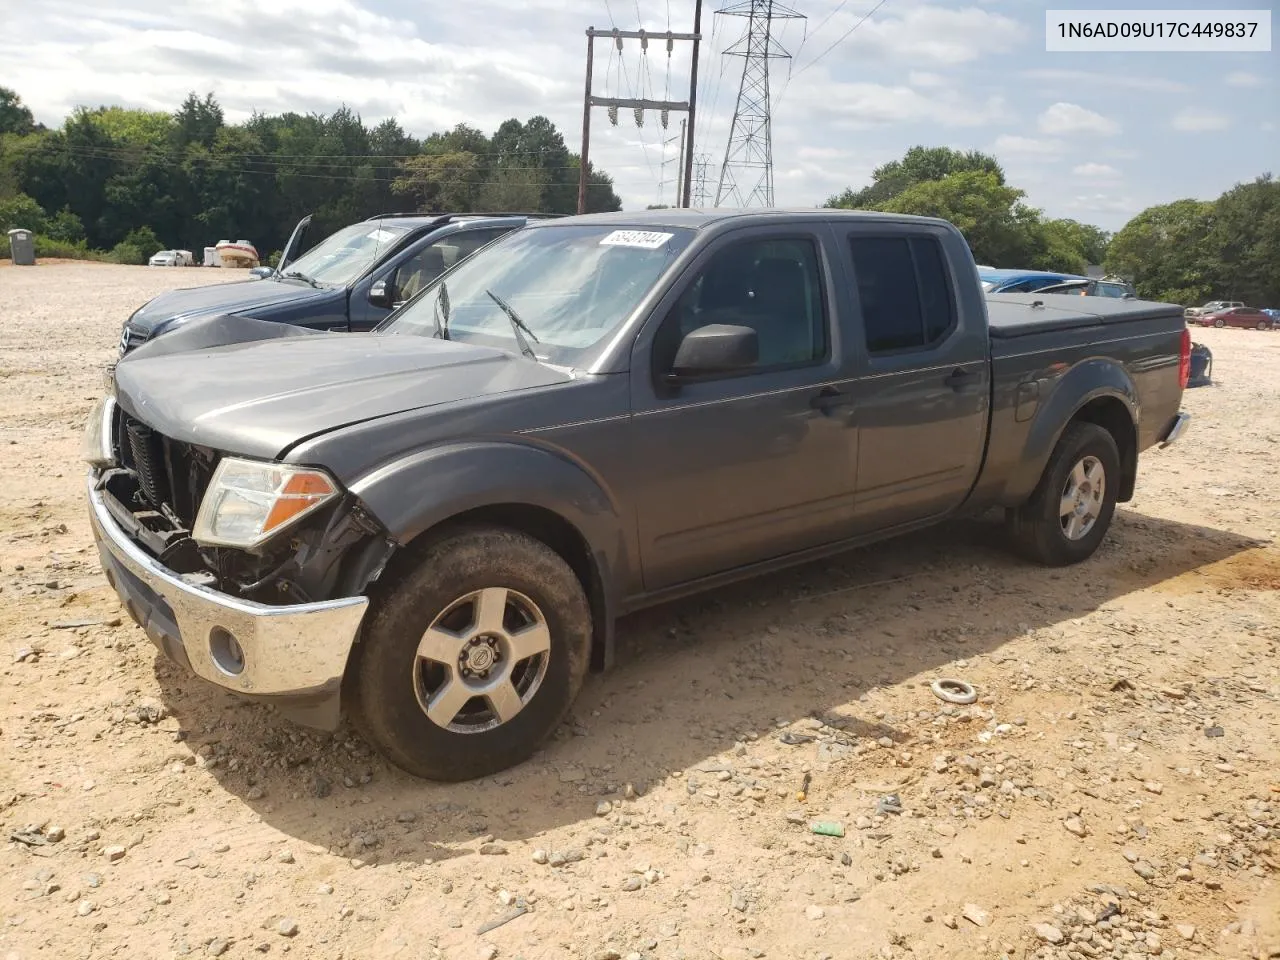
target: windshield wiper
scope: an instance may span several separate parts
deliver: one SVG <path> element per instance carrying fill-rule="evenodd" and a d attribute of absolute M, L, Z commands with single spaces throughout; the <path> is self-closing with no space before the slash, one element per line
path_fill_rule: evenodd
<path fill-rule="evenodd" d="M 511 322 L 515 337 L 523 355 L 536 361 L 537 357 L 524 336 L 525 333 L 536 342 L 540 342 L 537 337 L 519 317 L 509 304 L 491 290 L 485 289 L 486 293 L 502 310 Z"/>
<path fill-rule="evenodd" d="M 316 280 L 299 271 L 295 270 L 279 274 L 280 278 L 293 279 L 298 279 L 307 283 L 314 288 L 319 289 L 320 285 Z"/>
<path fill-rule="evenodd" d="M 440 284 L 440 291 L 433 305 L 435 324 L 434 336 L 440 339 L 449 340 L 448 328 L 450 308 L 447 285 L 443 280 Z M 443 325 L 441 322 L 443 314 Z"/>

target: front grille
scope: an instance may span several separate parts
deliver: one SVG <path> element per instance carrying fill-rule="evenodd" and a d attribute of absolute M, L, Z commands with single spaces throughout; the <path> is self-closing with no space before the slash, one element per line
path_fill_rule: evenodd
<path fill-rule="evenodd" d="M 149 340 L 149 331 L 133 327 L 126 324 L 119 342 L 119 355 L 123 356 Z"/>
<path fill-rule="evenodd" d="M 171 501 L 165 460 L 164 438 L 140 422 L 130 418 L 126 422 L 125 430 L 133 468 L 137 474 L 144 497 L 155 507 Z"/>
<path fill-rule="evenodd" d="M 166 507 L 188 530 L 192 526 L 217 461 L 217 454 L 213 451 L 167 437 L 117 407 L 116 446 L 123 465 L 136 474 L 141 495 L 150 509 L 162 511 Z"/>

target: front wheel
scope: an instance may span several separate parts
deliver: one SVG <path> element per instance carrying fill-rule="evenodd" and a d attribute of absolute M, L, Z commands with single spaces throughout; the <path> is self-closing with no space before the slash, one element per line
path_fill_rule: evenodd
<path fill-rule="evenodd" d="M 460 781 L 496 773 L 528 758 L 564 718 L 582 686 L 587 669 L 592 633 L 590 606 L 580 581 L 565 561 L 542 542 L 516 531 L 491 527 L 472 527 L 455 530 L 429 546 L 415 565 L 386 586 L 351 665 L 355 724 L 370 742 L 393 763 L 412 774 L 433 780 Z"/>
<path fill-rule="evenodd" d="M 1009 527 L 1014 546 L 1023 556 L 1049 566 L 1064 566 L 1085 560 L 1094 553 L 1105 535 L 1113 517 L 1121 475 L 1120 455 L 1115 440 L 1109 432 L 1094 423 L 1076 422 L 1069 425 L 1051 456 L 1037 487 L 1026 503 L 1010 512 Z"/>
<path fill-rule="evenodd" d="M 1214 328 L 1225 328 L 1225 320 L 1219 318 L 1214 321 Z"/>
<path fill-rule="evenodd" d="M 1268 321 L 1260 320 L 1255 328 L 1259 331 L 1265 331 L 1269 330 L 1271 325 Z"/>

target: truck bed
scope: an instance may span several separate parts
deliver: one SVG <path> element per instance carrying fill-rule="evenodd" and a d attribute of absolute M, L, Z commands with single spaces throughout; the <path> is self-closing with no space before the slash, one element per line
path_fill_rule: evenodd
<path fill-rule="evenodd" d="M 1033 334 L 1093 327 L 1101 328 L 1109 325 L 1149 320 L 1182 320 L 1182 307 L 1172 304 L 1135 300 L 1127 300 L 1057 294 L 1016 293 L 987 296 L 990 337 L 1001 340 L 1012 339 Z"/>

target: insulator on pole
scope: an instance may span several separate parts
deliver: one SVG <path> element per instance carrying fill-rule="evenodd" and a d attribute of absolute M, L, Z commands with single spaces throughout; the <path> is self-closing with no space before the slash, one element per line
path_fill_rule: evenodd
<path fill-rule="evenodd" d="M 617 126 L 618 122 L 618 107 L 615 105 L 610 105 L 607 109 L 609 119 L 612 126 Z"/>
<path fill-rule="evenodd" d="M 673 36 L 671 31 L 667 31 L 666 48 L 669 57 L 673 54 L 674 41 Z"/>
<path fill-rule="evenodd" d="M 668 109 L 664 108 L 661 112 L 661 125 L 663 129 L 667 129 L 668 125 L 669 113 Z"/>
<path fill-rule="evenodd" d="M 613 32 L 614 38 L 617 50 L 622 52 L 623 48 L 623 39 L 620 35 L 618 28 L 614 27 Z"/>
<path fill-rule="evenodd" d="M 648 43 L 648 37 L 644 30 L 641 28 L 638 32 L 640 35 L 641 51 L 647 51 Z"/>
<path fill-rule="evenodd" d="M 635 107 L 633 109 L 635 120 L 637 127 L 643 127 L 644 111 L 643 107 Z"/>

